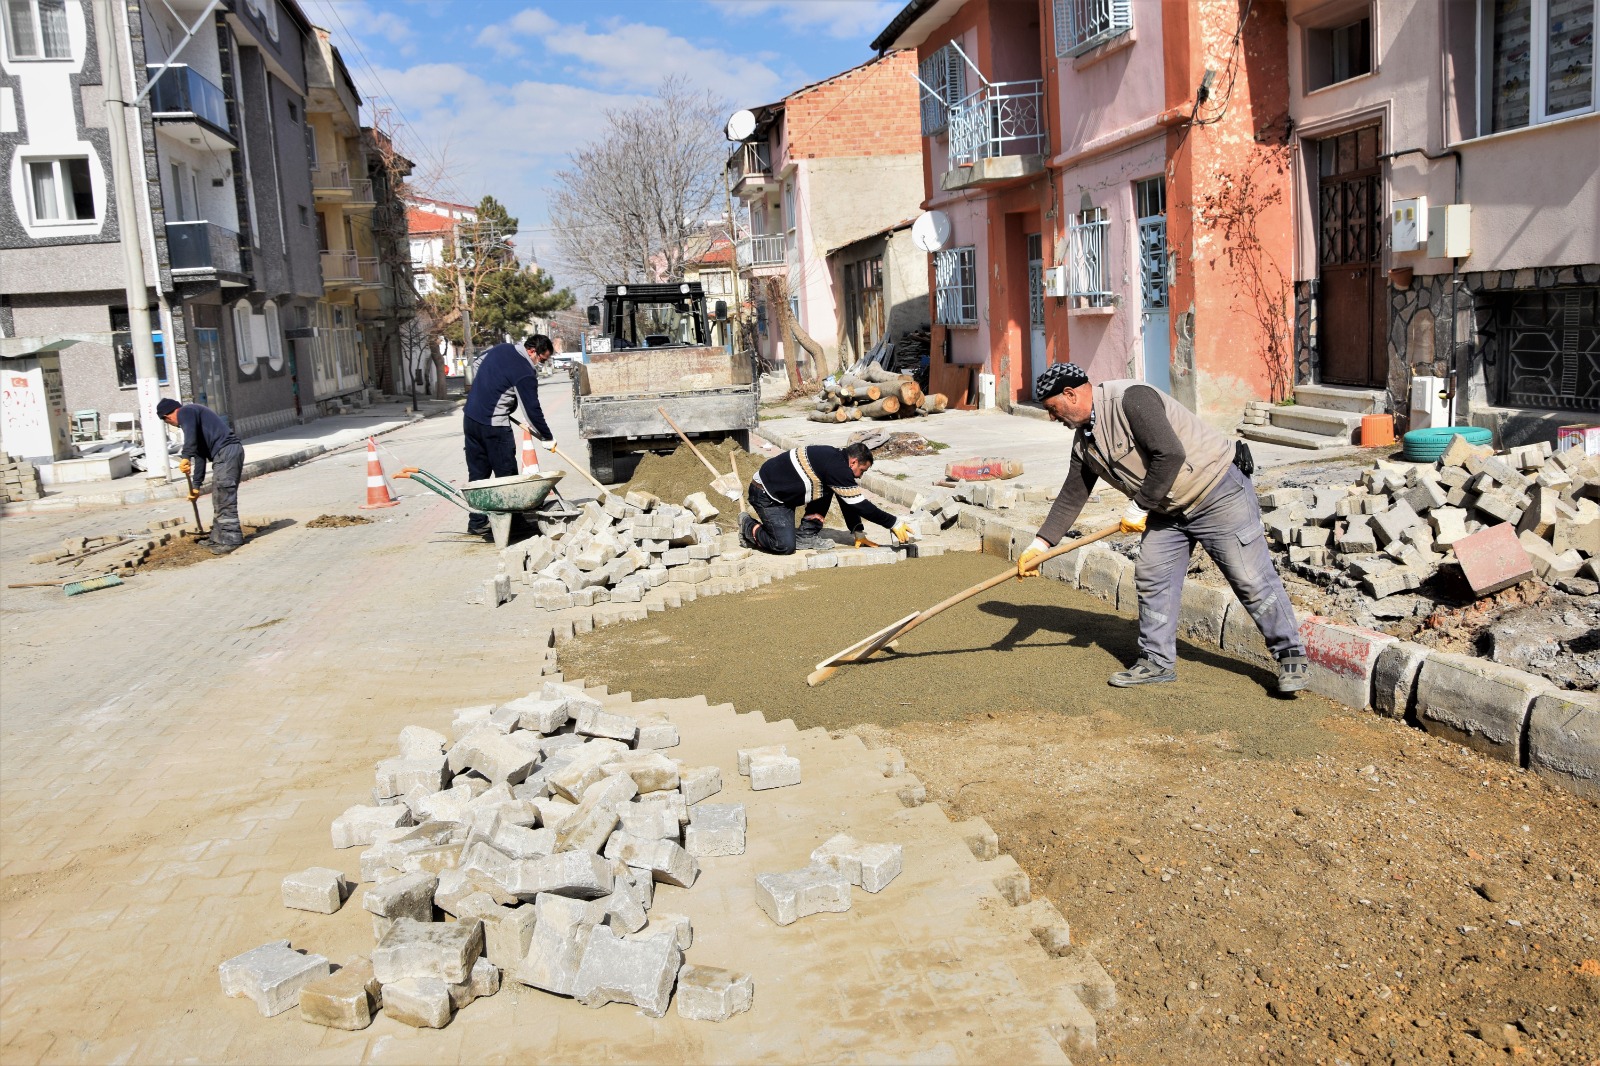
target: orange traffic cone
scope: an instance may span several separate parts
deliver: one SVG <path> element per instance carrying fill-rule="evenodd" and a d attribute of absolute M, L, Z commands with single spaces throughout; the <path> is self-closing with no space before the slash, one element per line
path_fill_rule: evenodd
<path fill-rule="evenodd" d="M 519 434 L 521 438 L 521 447 L 519 461 L 521 473 L 526 474 L 539 474 L 539 464 L 531 433 L 525 429 L 519 429 Z"/>
<path fill-rule="evenodd" d="M 369 437 L 367 452 L 367 502 L 358 509 L 379 509 L 396 505 L 397 501 L 390 488 L 378 455 L 375 441 Z"/>

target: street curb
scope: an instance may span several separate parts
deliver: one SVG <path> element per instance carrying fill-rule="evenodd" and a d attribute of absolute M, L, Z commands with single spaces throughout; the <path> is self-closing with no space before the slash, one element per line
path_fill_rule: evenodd
<path fill-rule="evenodd" d="M 1523 742 L 1483 753 L 1537 773 L 1546 781 L 1581 796 L 1600 797 L 1600 711 L 1600 695 L 1556 690 L 1546 678 L 1498 664 L 1493 671 L 1508 684 L 1531 693 L 1516 719 Z M 1391 718 L 1402 717 L 1407 725 L 1428 733 L 1415 710 L 1389 708 L 1394 699 L 1375 699 L 1374 685 L 1380 673 L 1365 662 L 1359 675 L 1317 678 L 1311 687 L 1342 706 Z M 963 504 L 960 526 L 978 531 L 984 552 L 1014 561 L 1034 536 L 1034 529 L 1021 527 Z M 1219 651 L 1239 661 L 1269 668 L 1273 665 L 1249 616 L 1243 615 L 1251 646 L 1260 648 L 1253 656 L 1242 645 L 1231 605 L 1216 642 L 1195 639 L 1199 627 L 1182 637 L 1192 644 Z M 1046 567 L 1044 575 L 1080 589 L 1083 576 L 1094 575 L 1127 559 L 1110 549 L 1095 545 L 1082 552 L 1077 566 Z M 1498 687 L 1484 685 L 1454 694 L 1454 712 L 1467 720 L 1480 721 L 1506 717 Z M 1564 699 L 1583 711 L 1581 724 L 1530 729 L 1532 706 L 1537 692 Z M 860 480 L 867 489 L 896 503 L 908 506 L 919 490 L 871 470 Z M 1353 699 L 1357 688 L 1367 688 L 1362 707 L 1327 695 L 1341 685 Z M 758 426 L 757 435 L 786 450 L 800 443 Z M 1422 653 L 1409 666 L 1416 678 L 1430 657 L 1445 654 L 1421 648 Z M 1117 612 L 1125 614 L 1114 587 L 1097 591 Z M 1327 673 L 1329 666 L 1313 657 L 1312 674 Z M 1312 616 L 1296 610 L 1303 634 Z M 1383 648 L 1400 643 L 1389 637 Z M 1338 673 L 1353 674 L 1347 667 Z"/>
<path fill-rule="evenodd" d="M 16 514 L 46 513 L 126 506 L 187 498 L 187 489 L 171 482 L 155 487 L 126 489 L 111 493 L 52 497 L 34 501 L 0 503 L 0 517 Z M 245 463 L 241 475 L 241 482 L 294 467 L 329 452 L 327 445 L 315 444 L 295 451 Z M 422 421 L 454 413 L 462 404 L 457 403 L 443 410 L 423 413 L 409 418 L 404 424 L 372 432 L 370 436 L 380 436 L 401 430 Z M 353 441 L 334 450 L 348 447 L 359 442 Z M 203 494 L 209 494 L 209 489 L 202 489 Z"/>

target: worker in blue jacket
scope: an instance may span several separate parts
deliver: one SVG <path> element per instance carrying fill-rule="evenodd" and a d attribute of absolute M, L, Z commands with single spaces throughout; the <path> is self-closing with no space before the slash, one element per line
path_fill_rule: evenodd
<path fill-rule="evenodd" d="M 182 472 L 191 475 L 190 500 L 198 499 L 209 463 L 213 469 L 212 501 L 214 514 L 209 538 L 201 540 L 214 555 L 228 554 L 241 545 L 244 539 L 238 516 L 237 496 L 244 458 L 242 443 L 223 419 L 204 405 L 193 403 L 181 403 L 169 397 L 158 401 L 157 413 L 163 422 L 183 429 L 184 439 L 178 466 Z"/>
<path fill-rule="evenodd" d="M 857 481 L 873 464 L 872 452 L 864 443 L 853 443 L 843 449 L 819 444 L 792 449 L 764 462 L 753 479 L 746 496 L 754 515 L 741 515 L 740 536 L 744 546 L 769 554 L 790 555 L 798 548 L 832 547 L 821 537 L 823 523 L 835 497 L 839 501 L 846 525 L 854 535 L 856 547 L 877 547 L 864 536 L 863 519 L 883 526 L 902 545 L 913 537 L 907 522 L 890 514 L 869 501 Z M 795 518 L 797 508 L 803 508 L 798 545 Z"/>
<path fill-rule="evenodd" d="M 463 421 L 466 464 L 469 482 L 518 474 L 518 449 L 512 429 L 511 414 L 517 408 L 519 419 L 529 425 L 543 444 L 554 440 L 538 400 L 537 368 L 551 358 L 554 345 L 546 335 L 529 335 L 520 347 L 509 342 L 493 346 L 482 353 L 466 403 Z M 491 535 L 487 517 L 474 513 L 469 520 L 467 533 L 487 538 Z"/>

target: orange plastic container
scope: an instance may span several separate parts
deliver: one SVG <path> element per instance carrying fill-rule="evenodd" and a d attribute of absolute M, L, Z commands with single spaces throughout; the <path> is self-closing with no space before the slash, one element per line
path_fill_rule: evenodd
<path fill-rule="evenodd" d="M 1361 423 L 1361 447 L 1372 447 L 1389 446 L 1395 444 L 1394 425 L 1393 414 L 1373 414 L 1364 416 Z"/>

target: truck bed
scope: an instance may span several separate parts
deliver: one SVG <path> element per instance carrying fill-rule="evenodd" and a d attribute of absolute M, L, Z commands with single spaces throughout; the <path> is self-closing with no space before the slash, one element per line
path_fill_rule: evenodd
<path fill-rule="evenodd" d="M 587 364 L 578 375 L 575 392 L 580 397 L 630 397 L 728 389 L 749 388 L 753 382 L 751 361 L 745 354 L 731 355 L 722 347 L 680 347 L 649 349 L 629 349 L 608 353 L 591 353 Z"/>

